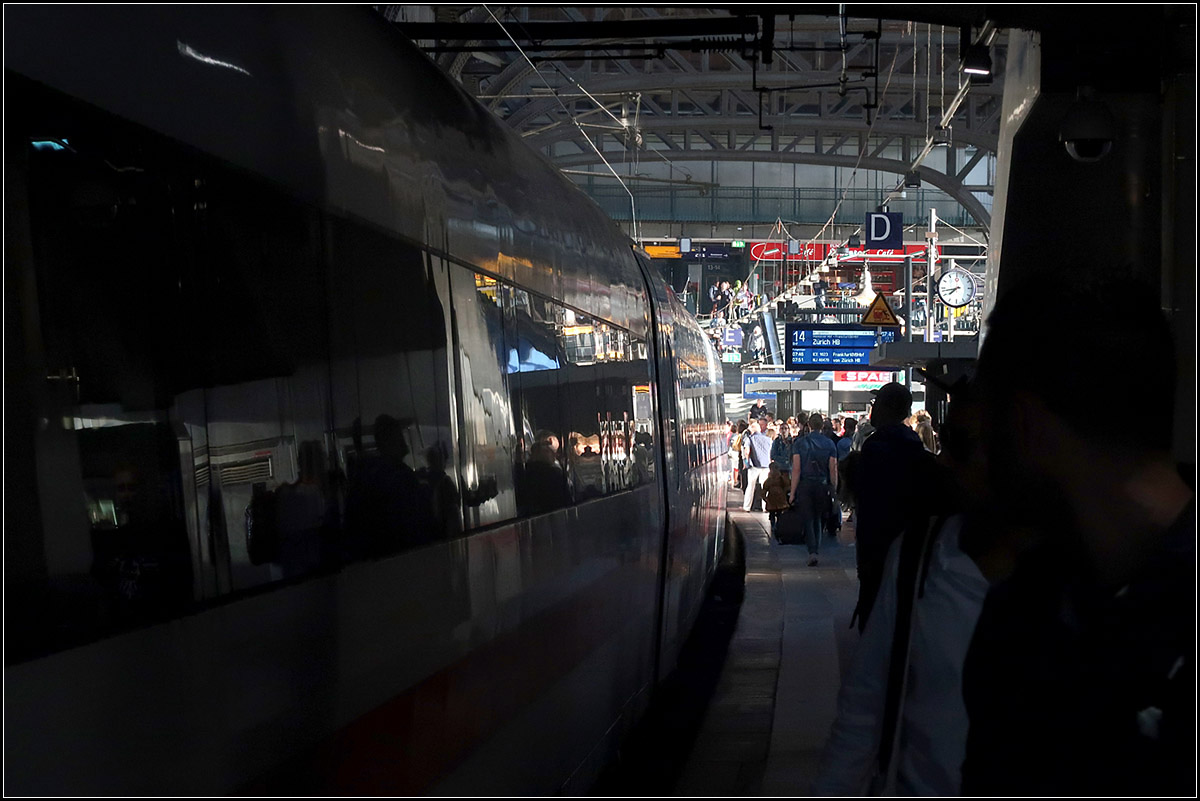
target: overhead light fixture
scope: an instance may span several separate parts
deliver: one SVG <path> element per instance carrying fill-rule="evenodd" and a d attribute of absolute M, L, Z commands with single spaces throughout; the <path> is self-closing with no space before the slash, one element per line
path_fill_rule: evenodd
<path fill-rule="evenodd" d="M 908 188 L 921 188 L 921 179 L 919 173 L 915 171 L 911 172 L 905 173 L 903 181 L 903 187 Z"/>
<path fill-rule="evenodd" d="M 960 67 L 961 71 L 971 76 L 990 76 L 992 71 L 992 63 L 987 38 L 984 37 L 984 31 L 979 32 L 981 37 L 978 41 L 972 41 L 971 26 L 966 24 L 960 28 Z"/>
<path fill-rule="evenodd" d="M 991 75 L 992 69 L 992 61 L 988 48 L 980 44 L 968 46 L 963 56 L 961 64 L 962 71 L 968 75 L 987 76 Z"/>
<path fill-rule="evenodd" d="M 861 241 L 860 237 L 856 235 L 851 235 L 848 240 L 848 244 L 850 248 L 857 248 L 861 246 Z"/>
<path fill-rule="evenodd" d="M 952 142 L 952 127 L 948 125 L 940 125 L 936 127 L 932 136 L 932 144 L 935 146 L 949 146 Z"/>

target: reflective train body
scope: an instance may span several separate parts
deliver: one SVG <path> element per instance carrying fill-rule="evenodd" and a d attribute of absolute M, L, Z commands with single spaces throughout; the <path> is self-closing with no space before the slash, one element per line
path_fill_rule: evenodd
<path fill-rule="evenodd" d="M 6 8 L 5 789 L 12 794 L 512 794 L 585 791 L 670 668 L 701 604 L 724 544 L 722 372 L 704 335 L 645 259 L 597 207 L 371 11 L 358 7 L 24 7 Z"/>

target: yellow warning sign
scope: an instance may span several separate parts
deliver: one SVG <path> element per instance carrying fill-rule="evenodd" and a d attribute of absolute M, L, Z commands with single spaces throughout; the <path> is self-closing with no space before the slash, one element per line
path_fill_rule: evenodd
<path fill-rule="evenodd" d="M 885 296 L 881 294 L 877 294 L 861 320 L 861 325 L 878 326 L 901 326 L 900 322 L 886 301 Z"/>

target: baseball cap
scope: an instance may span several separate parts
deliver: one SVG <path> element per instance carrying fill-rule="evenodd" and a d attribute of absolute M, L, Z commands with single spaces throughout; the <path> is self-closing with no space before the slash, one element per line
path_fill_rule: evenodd
<path fill-rule="evenodd" d="M 906 411 L 912 404 L 912 394 L 904 385 L 893 382 L 885 385 L 879 389 L 871 391 L 875 398 L 875 402 L 882 406 L 899 411 Z"/>

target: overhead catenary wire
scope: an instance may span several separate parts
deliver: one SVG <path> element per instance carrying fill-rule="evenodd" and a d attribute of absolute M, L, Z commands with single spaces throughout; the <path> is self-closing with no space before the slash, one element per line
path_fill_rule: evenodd
<path fill-rule="evenodd" d="M 632 237 L 635 241 L 640 239 L 637 218 L 635 197 L 625 182 L 615 170 L 607 159 L 567 108 L 560 98 L 554 93 L 555 99 L 566 114 L 570 117 L 583 137 L 605 165 L 629 195 L 631 206 L 631 219 Z M 533 62 L 500 20 L 496 16 L 488 6 L 484 4 L 484 8 L 502 31 L 509 39 L 534 72 L 553 94 L 554 90 Z M 601 103 L 574 79 L 564 75 L 582 92 L 597 105 L 604 108 Z M 620 124 L 620 119 L 605 108 L 605 112 Z"/>
<path fill-rule="evenodd" d="M 833 223 L 850 190 L 857 179 L 858 170 L 869 146 L 870 136 L 876 124 L 882 116 L 882 113 L 877 113 L 870 125 L 860 147 L 857 159 L 849 180 L 843 190 L 842 194 L 829 218 L 817 233 L 806 242 L 803 249 L 806 253 L 810 245 L 814 244 Z M 882 96 L 886 95 L 890 87 L 899 55 L 899 48 L 897 48 L 889 69 Z M 782 226 L 787 239 L 799 241 L 799 238 L 793 237 L 787 231 L 786 225 L 780 218 L 775 225 Z M 761 313 L 770 303 L 764 302 L 751 310 L 751 314 Z M 882 105 L 878 96 L 875 101 L 880 104 L 879 112 L 882 112 Z M 863 227 L 859 226 L 854 230 L 856 234 L 861 231 Z M 787 252 L 782 254 L 786 264 Z"/>

